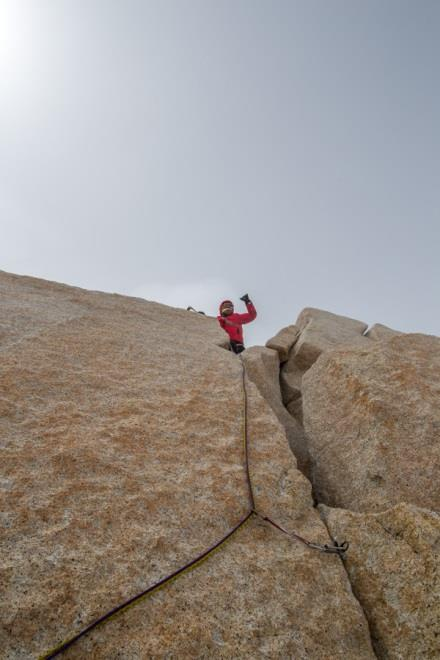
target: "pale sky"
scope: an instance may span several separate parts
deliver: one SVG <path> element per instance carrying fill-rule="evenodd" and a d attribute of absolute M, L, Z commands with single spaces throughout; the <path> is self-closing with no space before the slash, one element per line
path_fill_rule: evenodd
<path fill-rule="evenodd" d="M 246 330 L 247 344 L 263 343 L 282 327 L 294 322 L 302 307 L 313 306 L 406 331 L 419 331 L 440 335 L 439 287 L 440 277 L 440 1 L 429 0 L 0 0 L 0 269 L 54 280 L 83 287 L 140 296 L 181 307 L 191 305 L 214 316 L 220 300 L 250 293 L 260 315 Z"/>

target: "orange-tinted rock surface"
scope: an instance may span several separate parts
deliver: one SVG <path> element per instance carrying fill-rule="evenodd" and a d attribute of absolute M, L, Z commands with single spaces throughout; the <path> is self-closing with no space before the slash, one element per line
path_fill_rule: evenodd
<path fill-rule="evenodd" d="M 0 654 L 7 659 L 36 658 L 107 611 L 191 559 L 225 534 L 250 507 L 244 467 L 241 366 L 238 358 L 222 348 L 224 337 L 215 320 L 145 301 L 85 291 L 48 282 L 0 273 L 1 324 L 0 329 L 0 492 L 1 496 L 0 575 Z M 339 558 L 314 552 L 254 517 L 228 544 L 200 566 L 81 640 L 62 657 L 79 659 L 204 658 L 373 658 L 367 624 Z M 258 509 L 314 541 L 329 542 L 326 529 L 312 505 L 310 484 L 297 469 L 278 419 L 255 386 L 249 381 L 249 456 Z"/>
<path fill-rule="evenodd" d="M 401 504 L 378 514 L 361 514 L 322 506 L 322 514 L 332 534 L 338 538 L 350 538 L 351 547 L 346 557 L 345 563 L 354 591 L 359 598 L 368 618 L 376 652 L 380 658 L 422 660 L 440 658 L 440 516 L 433 512 L 406 504 Z"/>
<path fill-rule="evenodd" d="M 284 403 L 294 422 L 295 435 L 291 447 L 299 460 L 302 452 L 308 458 L 306 474 L 312 478 L 316 500 L 341 508 L 319 507 L 331 535 L 339 541 L 346 539 L 351 543 L 344 562 L 354 591 L 367 615 L 376 655 L 385 660 L 440 658 L 439 633 L 440 609 L 439 501 L 440 463 L 440 338 L 423 335 L 407 335 L 377 323 L 367 331 L 365 323 L 309 307 L 301 312 L 294 326 L 284 329 L 269 344 L 283 355 L 280 374 Z M 275 411 L 278 406 L 276 380 L 268 350 L 255 347 L 245 353 L 249 375 Z M 278 410 L 277 416 L 289 435 L 290 424 Z M 288 328 L 295 328 L 295 340 L 286 347 L 283 343 L 292 336 Z M 296 431 L 304 425 L 303 434 Z"/>
<path fill-rule="evenodd" d="M 302 385 L 304 424 L 309 443 L 309 450 L 314 463 L 314 482 L 319 500 L 329 505 L 359 511 L 378 511 L 402 502 L 440 511 L 440 338 L 424 335 L 398 335 L 386 341 L 372 341 L 364 348 L 349 347 L 324 353 L 303 378 Z"/>

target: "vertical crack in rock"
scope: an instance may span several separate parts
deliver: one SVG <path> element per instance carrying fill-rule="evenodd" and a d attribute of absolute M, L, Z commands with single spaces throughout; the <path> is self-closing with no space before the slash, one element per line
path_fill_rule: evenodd
<path fill-rule="evenodd" d="M 266 344 L 267 347 L 254 346 L 246 350 L 242 356 L 246 369 L 247 376 L 254 382 L 261 394 L 269 404 L 279 421 L 284 428 L 292 451 L 297 459 L 299 468 L 309 480 L 311 492 L 316 506 L 320 505 L 313 493 L 313 483 L 311 479 L 312 466 L 307 448 L 307 442 L 302 425 L 302 420 L 292 418 L 282 401 L 279 376 L 280 368 L 280 356 L 286 361 L 291 348 L 299 334 L 295 326 L 290 326 Z M 374 642 L 369 622 L 359 597 L 355 592 L 343 559 L 340 559 L 352 593 L 364 615 L 368 625 L 370 639 Z M 328 527 L 325 518 L 321 517 L 322 521 L 326 527 L 330 540 L 335 540 Z M 268 347 L 278 348 L 277 352 Z"/>
<path fill-rule="evenodd" d="M 321 516 L 330 536 L 352 543 L 343 564 L 354 593 L 366 615 L 375 652 L 379 658 L 413 658 L 440 657 L 440 641 L 437 634 L 440 614 L 440 503 L 437 485 L 440 477 L 440 338 L 422 335 L 407 335 L 380 324 L 368 328 L 366 324 L 318 310 L 305 309 L 295 324 L 295 337 L 288 349 L 275 336 L 267 345 L 280 350 L 280 377 L 284 405 L 297 421 L 304 424 L 303 432 L 309 455 L 309 472 Z M 288 333 L 281 331 L 283 341 Z"/>
<path fill-rule="evenodd" d="M 243 408 L 241 370 L 235 356 L 219 347 L 225 338 L 215 319 L 141 300 L 89 291 L 0 272 L 1 319 L 0 340 L 5 342 L 0 371 L 0 451 L 2 507 L 0 545 L 2 596 L 0 603 L 0 649 L 11 660 L 37 657 L 110 609 L 192 559 L 230 530 L 249 507 L 243 460 Z M 221 551 L 165 589 L 80 640 L 63 657 L 81 660 L 122 656 L 128 660 L 145 657 L 220 658 L 373 658 L 367 623 L 349 587 L 338 558 L 310 550 L 254 517 Z M 285 527 L 322 543 L 328 542 L 328 533 L 312 503 L 309 481 L 298 471 L 281 425 L 255 385 L 249 383 L 250 464 L 258 507 Z"/>
<path fill-rule="evenodd" d="M 438 636 L 438 623 L 440 619 L 440 517 L 437 513 L 402 503 L 383 512 L 367 514 L 320 506 L 321 517 L 326 523 L 331 534 L 348 536 L 352 543 L 352 551 L 346 556 L 345 565 L 355 593 L 362 604 L 372 632 L 372 642 L 378 656 L 382 658 L 395 658 L 404 657 L 421 659 L 440 657 L 440 644 Z"/>
<path fill-rule="evenodd" d="M 379 646 L 377 637 L 373 634 L 372 623 L 368 615 L 368 611 L 364 608 L 361 594 L 357 593 L 356 584 L 347 568 L 346 561 L 346 557 L 339 559 L 343 566 L 346 576 L 351 588 L 352 593 L 363 613 L 368 625 L 369 633 L 373 649 L 377 658 L 381 658 L 382 654 L 377 655 Z M 326 517 L 322 513 L 322 504 L 318 504 L 317 507 L 320 512 L 322 521 L 326 527 L 329 536 L 333 543 L 338 542 L 340 543 L 347 539 L 337 538 L 335 537 L 331 529 L 327 523 Z"/>
<path fill-rule="evenodd" d="M 298 467 L 310 481 L 311 465 L 306 440 L 302 424 L 298 419 L 291 416 L 282 401 L 279 378 L 280 365 L 277 351 L 263 347 L 254 346 L 248 349 L 241 355 L 245 365 L 247 376 L 254 382 L 260 393 L 267 402 L 285 431 L 291 449 L 297 461 Z"/>
<path fill-rule="evenodd" d="M 319 508 L 319 504 L 313 492 L 313 484 L 310 478 L 312 467 L 307 448 L 307 442 L 302 425 L 298 419 L 292 419 L 282 402 L 279 381 L 280 360 L 276 351 L 269 348 L 255 346 L 246 350 L 242 355 L 248 378 L 254 382 L 260 393 L 271 407 L 277 418 L 285 430 L 290 447 L 298 462 L 298 467 L 308 479 L 315 506 Z M 280 333 L 282 342 L 275 338 L 268 342 L 266 346 L 280 347 L 282 356 L 286 357 L 289 351 L 285 349 L 285 340 L 289 341 L 292 336 L 298 338 L 298 333 L 290 330 L 296 326 L 291 326 Z M 354 589 L 350 574 L 347 570 L 343 559 L 339 559 L 342 565 L 353 596 L 363 613 L 367 622 L 370 638 L 374 648 L 375 639 L 372 633 L 369 620 L 358 595 Z M 335 540 L 325 518 L 321 514 L 321 519 L 327 530 L 330 539 L 334 542 Z M 340 542 L 345 539 L 337 538 Z"/>

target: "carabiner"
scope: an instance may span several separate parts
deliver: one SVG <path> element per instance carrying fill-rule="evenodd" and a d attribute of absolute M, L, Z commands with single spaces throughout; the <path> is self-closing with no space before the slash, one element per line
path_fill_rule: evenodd
<path fill-rule="evenodd" d="M 324 546 L 326 552 L 331 553 L 337 554 L 341 557 L 343 557 L 348 549 L 349 547 L 349 542 L 345 541 L 339 544 L 336 540 L 333 541 L 334 545 L 330 546 L 326 544 Z"/>

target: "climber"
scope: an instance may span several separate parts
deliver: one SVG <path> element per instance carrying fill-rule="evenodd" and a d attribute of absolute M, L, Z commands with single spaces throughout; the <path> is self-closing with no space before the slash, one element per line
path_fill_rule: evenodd
<path fill-rule="evenodd" d="M 228 334 L 230 338 L 230 342 L 231 350 L 237 354 L 245 350 L 243 339 L 243 332 L 242 325 L 251 322 L 256 318 L 257 314 L 255 307 L 249 298 L 248 293 L 239 298 L 246 304 L 247 312 L 242 314 L 234 313 L 234 306 L 231 300 L 223 300 L 219 308 L 220 315 L 217 317 L 220 325 Z"/>

